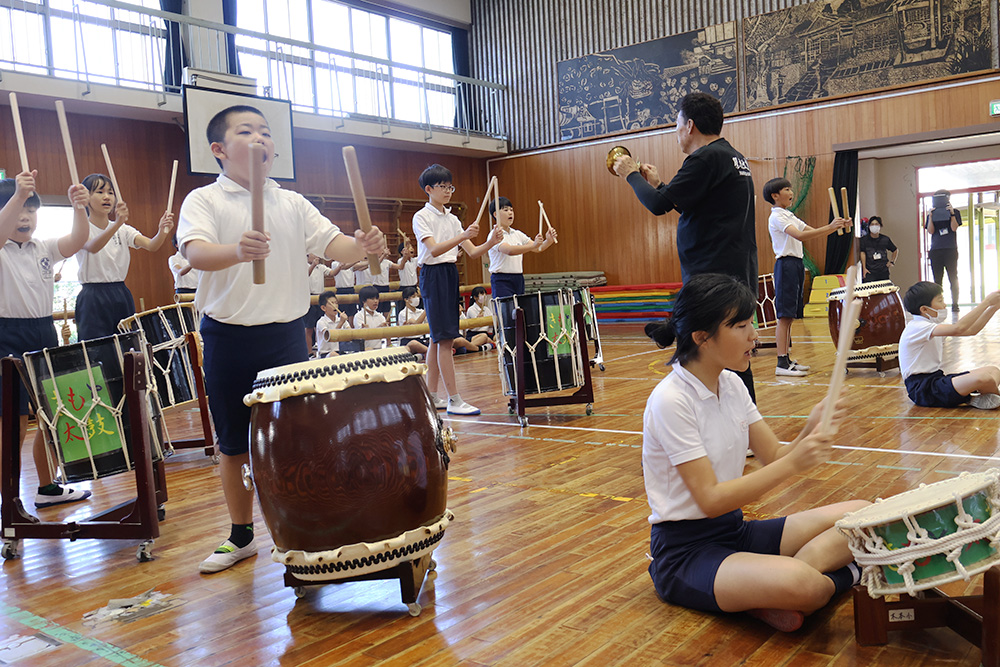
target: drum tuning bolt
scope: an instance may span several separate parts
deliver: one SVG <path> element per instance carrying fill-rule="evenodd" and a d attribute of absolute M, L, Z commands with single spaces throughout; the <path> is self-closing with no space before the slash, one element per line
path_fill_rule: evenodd
<path fill-rule="evenodd" d="M 452 453 L 457 453 L 457 440 L 452 429 L 450 427 L 442 430 L 442 441 L 446 448 Z"/>
<path fill-rule="evenodd" d="M 253 479 L 251 471 L 249 464 L 243 464 L 241 468 L 241 472 L 243 484 L 247 491 L 251 491 L 253 488 Z"/>

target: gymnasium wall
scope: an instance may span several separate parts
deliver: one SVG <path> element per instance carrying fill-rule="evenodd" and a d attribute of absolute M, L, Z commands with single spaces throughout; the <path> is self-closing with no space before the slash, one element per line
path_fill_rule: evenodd
<path fill-rule="evenodd" d="M 525 255 L 524 272 L 587 270 L 604 270 L 611 285 L 680 281 L 680 269 L 676 253 L 676 212 L 656 218 L 639 204 L 627 183 L 609 174 L 604 163 L 610 147 L 625 144 L 639 161 L 655 164 L 664 180 L 676 172 L 685 157 L 677 146 L 673 127 L 523 153 L 489 160 L 489 172 L 498 176 L 502 193 L 514 202 L 519 228 L 532 234 L 537 231 L 537 200 L 543 200 L 547 213 L 560 233 L 560 243 L 541 255 Z M 992 123 L 1000 130 L 1000 122 L 989 117 L 988 102 L 997 97 L 998 78 L 995 74 L 962 79 L 949 83 L 732 116 L 726 119 L 722 135 L 749 159 L 757 190 L 757 233 L 760 273 L 770 272 L 775 262 L 766 225 L 769 209 L 759 192 L 768 179 L 783 174 L 788 157 L 816 157 L 811 190 L 797 214 L 814 227 L 828 222 L 829 202 L 826 189 L 832 183 L 833 145 L 852 142 Z M 878 201 L 889 201 L 896 191 L 905 191 L 905 184 L 889 178 L 879 184 Z M 809 241 L 805 247 L 823 269 L 826 239 Z M 875 214 L 862 201 L 861 216 Z M 886 215 L 886 207 L 879 206 L 878 214 Z"/>
<path fill-rule="evenodd" d="M 129 223 L 151 238 L 167 203 L 172 160 L 180 160 L 173 212 L 178 215 L 182 198 L 191 190 L 215 179 L 186 174 L 186 141 L 182 129 L 174 124 L 73 114 L 67 114 L 80 178 L 93 171 L 106 172 L 100 144 L 107 144 L 123 196 L 131 211 Z M 457 190 L 453 198 L 476 211 L 487 184 L 484 160 L 360 146 L 356 147 L 367 196 L 371 197 L 420 198 L 423 194 L 416 181 L 421 171 L 432 162 L 441 162 L 453 172 Z M 22 104 L 21 113 L 30 165 L 38 171 L 38 194 L 65 197 L 70 178 L 55 111 L 26 109 Z M 281 182 L 282 186 L 306 194 L 350 196 L 341 150 L 344 144 L 313 138 L 295 139 L 297 182 Z M 166 261 L 175 252 L 169 240 L 157 254 L 133 250 L 127 283 L 137 302 L 143 297 L 147 308 L 173 302 L 173 280 Z M 0 135 L 12 140 L 0 142 L 0 164 L 12 178 L 20 165 L 9 106 L 0 106 Z M 358 227 L 353 212 L 343 212 L 334 222 L 349 234 Z M 479 262 L 468 262 L 469 280 L 481 279 Z M 409 220 L 403 220 L 405 230 L 410 231 Z M 486 239 L 485 228 L 478 241 Z"/>

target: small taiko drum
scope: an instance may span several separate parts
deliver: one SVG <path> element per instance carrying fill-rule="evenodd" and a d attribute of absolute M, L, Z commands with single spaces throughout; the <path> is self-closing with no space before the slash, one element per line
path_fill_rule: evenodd
<path fill-rule="evenodd" d="M 872 596 L 915 592 L 962 579 L 968 581 L 972 575 L 984 571 L 1000 560 L 1000 475 L 996 469 L 981 473 L 964 473 L 959 477 L 927 485 L 881 500 L 856 512 L 846 514 L 835 526 L 847 537 L 856 561 L 863 567 L 862 580 Z"/>
<path fill-rule="evenodd" d="M 139 332 L 150 346 L 152 353 L 151 363 L 154 368 L 155 384 L 152 388 L 157 394 L 162 406 L 167 407 L 176 406 L 197 399 L 193 369 L 185 334 L 198 331 L 198 322 L 193 303 L 180 303 L 151 309 L 119 321 L 118 328 L 122 333 L 134 331 Z"/>
<path fill-rule="evenodd" d="M 888 281 L 876 281 L 855 286 L 854 297 L 863 300 L 861 312 L 858 321 L 847 324 L 856 328 L 848 361 L 864 358 L 869 358 L 877 354 L 885 356 L 895 356 L 898 352 L 898 344 L 905 325 L 904 311 L 898 292 L 898 287 Z M 834 345 L 838 344 L 841 327 L 846 324 L 841 321 L 843 301 L 846 294 L 846 288 L 839 288 L 830 291 L 828 295 L 828 317 L 830 332 Z"/>
<path fill-rule="evenodd" d="M 442 425 L 422 377 L 427 368 L 403 347 L 395 347 L 277 367 L 260 372 L 244 402 L 251 406 L 251 449 L 252 481 L 244 469 L 246 486 L 253 485 L 274 544 L 272 558 L 297 578 L 312 581 L 334 580 L 384 570 L 432 553 L 454 516 L 446 507 L 448 451 L 454 451 L 454 438 Z"/>

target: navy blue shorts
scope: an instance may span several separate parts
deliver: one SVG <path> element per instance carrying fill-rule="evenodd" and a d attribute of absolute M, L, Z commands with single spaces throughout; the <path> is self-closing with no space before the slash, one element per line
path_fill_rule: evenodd
<path fill-rule="evenodd" d="M 196 288 L 175 288 L 175 294 L 195 294 L 197 290 Z"/>
<path fill-rule="evenodd" d="M 256 326 L 242 326 L 222 323 L 205 316 L 202 320 L 200 332 L 204 341 L 204 374 L 210 409 L 222 453 L 231 456 L 246 454 L 249 450 L 249 429 L 251 409 L 243 403 L 244 396 L 249 393 L 259 371 L 289 364 L 307 361 L 309 357 L 304 336 L 302 318 L 285 323 L 275 323 Z"/>
<path fill-rule="evenodd" d="M 776 259 L 774 271 L 776 316 L 780 319 L 790 318 L 799 319 L 803 318 L 804 299 L 803 295 L 804 283 L 804 266 L 802 258 L 787 256 Z"/>
<path fill-rule="evenodd" d="M 419 276 L 421 296 L 426 314 L 426 320 L 429 325 L 431 340 L 436 343 L 445 340 L 452 340 L 460 336 L 459 329 L 459 310 L 458 306 L 459 290 L 458 272 L 455 263 L 423 265 Z"/>
<path fill-rule="evenodd" d="M 969 395 L 962 395 L 955 390 L 953 383 L 953 378 L 969 373 L 967 372 L 947 375 L 940 370 L 933 373 L 911 375 L 903 380 L 909 397 L 916 405 L 924 407 L 943 407 L 947 408 L 956 407 L 968 401 Z"/>
<path fill-rule="evenodd" d="M 135 314 L 135 308 L 133 296 L 124 282 L 114 282 L 112 283 L 84 283 L 76 301 L 75 318 L 77 326 L 78 340 L 83 341 L 118 334 L 118 322 Z"/>
<path fill-rule="evenodd" d="M 318 305 L 311 304 L 306 314 L 302 319 L 305 329 L 315 329 L 317 321 L 323 316 L 323 312 Z"/>
<path fill-rule="evenodd" d="M 342 302 L 338 299 L 339 308 L 351 318 L 355 315 L 358 309 L 358 303 L 346 303 Z M 357 295 L 353 287 L 338 287 L 335 292 L 339 295 Z"/>
<path fill-rule="evenodd" d="M 744 521 L 741 509 L 715 518 L 656 523 L 652 525 L 650 549 L 653 560 L 649 566 L 649 572 L 657 592 L 662 600 L 689 608 L 705 611 L 721 612 L 714 595 L 714 581 L 722 561 L 733 553 L 747 552 L 780 556 L 780 545 L 785 517 L 755 521 Z"/>
<path fill-rule="evenodd" d="M 52 316 L 43 318 L 0 318 L 0 357 L 14 356 L 20 359 L 24 353 L 58 346 L 59 342 Z M 27 415 L 29 401 L 27 389 L 22 386 L 19 403 L 19 415 Z M 0 416 L 2 416 L 2 406 L 0 406 Z"/>
<path fill-rule="evenodd" d="M 491 282 L 492 298 L 502 298 L 522 294 L 525 292 L 525 286 L 523 274 L 507 273 L 493 273 L 491 276 Z"/>

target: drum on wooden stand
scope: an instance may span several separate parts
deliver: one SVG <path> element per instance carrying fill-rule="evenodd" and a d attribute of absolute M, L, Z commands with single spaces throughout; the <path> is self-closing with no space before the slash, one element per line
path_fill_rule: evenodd
<path fill-rule="evenodd" d="M 29 386 L 36 405 L 40 428 L 45 430 L 52 454 L 64 481 L 73 482 L 95 479 L 134 469 L 133 450 L 128 406 L 125 402 L 123 354 L 130 350 L 143 351 L 143 342 L 138 332 L 111 336 L 25 354 L 24 361 Z M 154 461 L 162 460 L 165 451 L 162 417 L 158 402 L 147 392 L 147 413 L 152 418 L 147 422 Z"/>
<path fill-rule="evenodd" d="M 152 348 L 151 364 L 154 368 L 155 390 L 163 407 L 171 407 L 195 400 L 197 396 L 191 359 L 185 336 L 188 332 L 197 332 L 197 321 L 193 303 L 181 303 L 152 309 L 122 320 L 117 327 L 122 332 L 138 331 Z"/>
<path fill-rule="evenodd" d="M 491 300 L 495 320 L 500 322 L 497 332 L 498 357 L 504 394 L 511 397 L 517 393 L 515 359 L 516 354 L 515 311 L 519 308 L 523 310 L 525 323 L 524 357 L 526 361 L 524 372 L 525 381 L 524 394 L 535 394 L 580 387 L 584 381 L 582 370 L 583 363 L 580 336 L 573 318 L 574 296 L 570 290 L 562 289 L 553 291 L 534 292 Z"/>
<path fill-rule="evenodd" d="M 876 281 L 855 286 L 854 297 L 863 300 L 861 312 L 857 322 L 845 323 L 841 321 L 843 300 L 846 294 L 846 288 L 832 289 L 828 295 L 828 319 L 832 341 L 837 345 L 842 325 L 855 327 L 852 349 L 848 357 L 848 367 L 865 367 L 876 368 L 880 373 L 887 368 L 898 367 L 898 346 L 905 324 L 904 311 L 897 287 L 889 281 Z"/>
<path fill-rule="evenodd" d="M 847 515 L 836 523 L 837 528 L 846 536 L 857 563 L 863 567 L 862 581 L 872 597 L 901 593 L 911 594 L 961 579 L 968 581 L 972 575 L 985 571 L 1000 560 L 1000 472 L 992 470 L 982 473 L 968 474 L 917 488 L 886 499 Z"/>
<path fill-rule="evenodd" d="M 283 366 L 260 372 L 245 402 L 251 406 L 251 449 L 252 479 L 266 524 L 275 543 L 271 558 L 286 566 L 286 572 L 307 583 L 322 583 L 388 569 L 398 564 L 430 556 L 454 517 L 447 507 L 447 469 L 454 442 L 450 429 L 444 429 L 421 376 L 427 371 L 405 348 L 395 347 Z"/>

